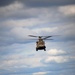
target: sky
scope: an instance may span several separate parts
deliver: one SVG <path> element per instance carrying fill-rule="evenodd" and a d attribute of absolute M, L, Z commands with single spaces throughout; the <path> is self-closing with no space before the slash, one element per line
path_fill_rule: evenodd
<path fill-rule="evenodd" d="M 0 0 L 0 75 L 75 75 L 75 0 Z M 49 36 L 53 35 L 53 37 L 50 38 L 54 40 L 45 40 L 46 47 L 46 51 L 41 50 L 37 51 L 36 50 L 36 44 L 37 38 L 32 38 L 27 35 L 33 35 L 37 36 L 41 35 L 42 36 Z M 60 35 L 58 36 L 54 36 L 55 35 Z M 35 39 L 36 40 L 31 40 L 31 39 Z"/>

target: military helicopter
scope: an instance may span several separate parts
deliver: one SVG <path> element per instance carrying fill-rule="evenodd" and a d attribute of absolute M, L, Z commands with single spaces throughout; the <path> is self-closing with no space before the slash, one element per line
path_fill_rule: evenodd
<path fill-rule="evenodd" d="M 38 41 L 36 41 L 36 51 L 41 50 L 47 51 L 46 50 L 45 41 L 43 40 L 54 40 L 52 39 L 47 39 L 53 36 L 40 36 L 28 35 L 31 37 L 38 37 Z"/>

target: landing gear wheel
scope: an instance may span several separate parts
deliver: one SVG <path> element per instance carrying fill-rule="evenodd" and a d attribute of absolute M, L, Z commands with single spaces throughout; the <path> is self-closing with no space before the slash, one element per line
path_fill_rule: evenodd
<path fill-rule="evenodd" d="M 46 49 L 43 50 L 46 51 Z"/>
<path fill-rule="evenodd" d="M 37 51 L 38 51 L 37 47 L 36 50 Z"/>

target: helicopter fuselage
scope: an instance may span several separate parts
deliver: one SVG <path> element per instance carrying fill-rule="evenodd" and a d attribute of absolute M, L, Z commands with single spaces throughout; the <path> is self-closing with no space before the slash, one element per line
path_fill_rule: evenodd
<path fill-rule="evenodd" d="M 39 38 L 39 41 L 36 42 L 36 51 L 41 50 L 42 50 L 46 51 L 45 47 L 46 49 L 45 42 L 42 40 L 44 39 Z"/>

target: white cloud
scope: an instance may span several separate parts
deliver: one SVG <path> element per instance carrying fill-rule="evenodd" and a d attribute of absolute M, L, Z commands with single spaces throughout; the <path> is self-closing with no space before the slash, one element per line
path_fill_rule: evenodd
<path fill-rule="evenodd" d="M 66 56 L 48 56 L 45 61 L 47 63 L 52 62 L 61 63 L 68 62 L 69 58 Z"/>
<path fill-rule="evenodd" d="M 58 8 L 60 10 L 58 11 L 65 15 L 75 15 L 75 5 L 65 5 L 67 6 L 62 6 Z"/>
<path fill-rule="evenodd" d="M 49 63 L 49 62 L 64 63 L 64 62 L 68 62 L 69 61 L 69 56 L 63 56 L 61 54 L 65 54 L 66 52 L 64 50 L 51 49 L 47 51 L 48 56 L 46 57 L 45 61 L 46 63 Z M 60 56 L 59 56 L 60 55 Z"/>
<path fill-rule="evenodd" d="M 1 25 L 5 26 L 13 28 L 11 27 L 26 27 L 37 26 L 37 25 L 46 23 L 46 21 L 42 20 L 41 20 L 38 18 L 29 18 L 27 19 L 22 19 L 18 20 L 10 19 L 9 21 L 9 19 L 5 21 L 3 21 L 2 20 Z"/>
<path fill-rule="evenodd" d="M 13 36 L 15 38 L 23 40 L 30 38 L 28 36 L 29 34 L 33 34 L 34 32 L 26 28 L 18 27 L 13 28 L 10 32 L 9 32 L 11 36 Z"/>
<path fill-rule="evenodd" d="M 14 3 L 9 5 L 5 7 L 0 7 L 0 16 L 8 16 L 14 14 L 14 12 L 16 12 L 24 7 L 23 4 L 20 3 L 16 1 Z"/>
<path fill-rule="evenodd" d="M 51 49 L 46 52 L 50 55 L 54 55 L 65 54 L 66 52 L 62 50 L 52 49 Z"/>
<path fill-rule="evenodd" d="M 71 41 L 71 40 L 75 40 L 75 26 L 74 22 L 68 22 L 70 23 L 66 23 L 60 26 L 59 27 L 58 33 L 62 35 L 58 38 L 61 38 L 61 41 L 62 39 L 66 41 L 66 40 Z"/>
<path fill-rule="evenodd" d="M 3 22 L 2 21 L 2 25 L 4 25 L 14 27 L 21 27 L 26 26 L 24 27 L 29 26 L 33 26 L 35 23 L 35 19 L 22 19 L 18 20 L 7 20 Z"/>
<path fill-rule="evenodd" d="M 25 68 L 29 67 L 31 68 L 43 66 L 45 65 L 40 61 L 43 59 L 39 57 L 41 56 L 37 56 L 35 55 L 30 57 L 28 56 L 22 55 L 25 53 L 23 52 L 19 53 L 21 54 L 8 55 L 6 60 L 1 61 L 0 63 L 1 65 L 0 64 L 0 69 L 7 69 L 8 66 L 8 70 L 10 68 L 20 68 L 27 67 Z"/>
<path fill-rule="evenodd" d="M 33 73 L 33 75 L 44 75 L 48 73 L 46 72 L 36 72 L 38 73 Z"/>
<path fill-rule="evenodd" d="M 24 40 L 29 37 L 27 36 L 31 34 L 37 35 L 40 34 L 41 36 L 41 33 L 46 33 L 55 32 L 59 29 L 56 27 L 48 28 L 50 27 L 42 28 L 37 28 L 29 29 L 28 27 L 39 25 L 42 23 L 44 23 L 44 21 L 40 21 L 41 20 L 32 18 L 30 19 L 15 20 L 10 20 L 2 21 L 1 24 L 3 26 L 0 26 L 6 30 L 6 29 L 9 30 L 4 33 L 10 37 L 11 35 L 14 40 L 15 38 L 18 39 Z M 5 29 L 5 27 L 6 27 L 6 28 Z M 3 30 L 2 29 L 2 31 L 3 31 Z M 7 32 L 7 33 L 6 34 L 6 32 Z M 2 33 L 2 35 L 3 35 L 3 34 Z M 8 39 L 8 38 L 7 37 L 7 39 Z"/>
<path fill-rule="evenodd" d="M 38 28 L 31 30 L 39 34 L 40 33 L 47 33 L 54 32 L 59 28 L 55 27 L 49 28 L 50 27 L 47 27 L 43 28 Z"/>

